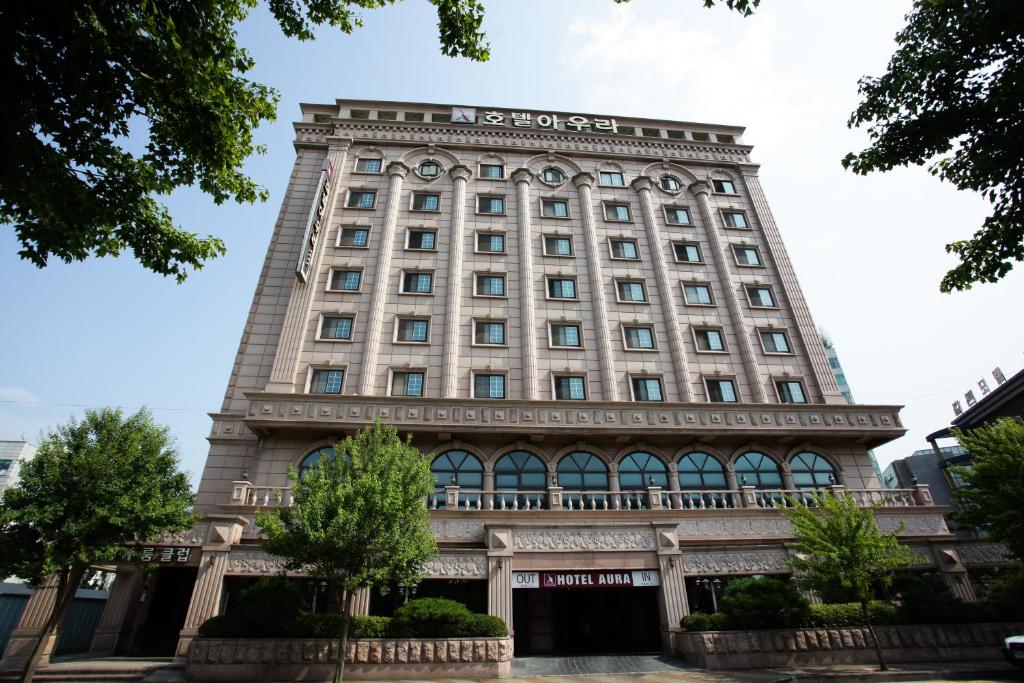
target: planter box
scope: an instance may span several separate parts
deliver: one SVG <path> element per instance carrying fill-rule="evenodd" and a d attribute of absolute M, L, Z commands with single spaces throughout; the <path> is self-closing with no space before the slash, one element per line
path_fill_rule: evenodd
<path fill-rule="evenodd" d="M 687 662 L 710 669 L 731 669 L 842 664 L 876 662 L 876 655 L 867 627 L 847 627 L 834 629 L 788 629 L 749 631 L 676 632 L 672 634 L 673 652 Z M 956 661 L 1002 659 L 1000 648 L 1004 636 L 1024 632 L 1024 624 L 1017 623 L 878 626 L 874 630 L 888 662 Z"/>
<path fill-rule="evenodd" d="M 349 640 L 347 644 L 345 678 L 353 680 L 382 680 L 448 678 L 503 678 L 510 674 L 513 645 L 511 637 L 495 638 L 407 639 L 369 639 Z M 201 639 L 191 642 L 186 661 L 186 676 L 191 681 L 328 681 L 332 679 L 338 655 L 337 641 L 306 639 Z"/>

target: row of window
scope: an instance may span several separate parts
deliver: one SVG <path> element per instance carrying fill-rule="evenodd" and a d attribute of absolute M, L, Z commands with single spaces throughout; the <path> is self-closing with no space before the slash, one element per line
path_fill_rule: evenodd
<path fill-rule="evenodd" d="M 611 260 L 641 261 L 638 239 L 623 237 L 608 237 L 607 242 Z M 544 234 L 542 238 L 542 255 L 554 257 L 573 258 L 576 254 L 571 236 Z M 507 254 L 504 232 L 478 231 L 476 235 L 475 252 L 483 254 Z M 437 231 L 419 228 L 409 228 L 406 237 L 406 249 L 417 251 L 437 251 Z M 336 246 L 343 248 L 369 248 L 369 228 L 355 226 L 343 227 L 339 231 Z M 703 252 L 697 242 L 678 241 L 672 243 L 674 260 L 680 263 L 704 263 Z M 758 247 L 741 244 L 733 244 L 732 249 L 736 265 L 746 267 L 764 267 L 765 263 Z"/>
<path fill-rule="evenodd" d="M 549 300 L 580 301 L 577 277 L 561 275 L 545 275 L 545 298 Z M 402 270 L 400 280 L 400 294 L 433 295 L 434 271 Z M 623 303 L 649 303 L 645 279 L 641 278 L 613 278 L 617 300 Z M 328 279 L 327 292 L 351 293 L 361 291 L 362 279 L 362 270 L 332 268 Z M 502 273 L 476 273 L 474 277 L 474 296 L 507 298 L 506 275 Z M 682 282 L 684 303 L 691 306 L 713 307 L 717 305 L 710 282 Z M 745 287 L 751 308 L 779 308 L 772 287 L 762 285 L 749 285 Z"/>
<path fill-rule="evenodd" d="M 503 180 L 507 178 L 505 165 L 498 163 L 488 163 L 480 162 L 478 166 L 478 178 L 490 180 Z M 356 160 L 355 173 L 377 175 L 384 171 L 383 158 L 360 157 Z M 431 179 L 441 176 L 444 172 L 443 165 L 432 159 L 427 159 L 414 168 L 416 174 L 426 179 Z M 605 187 L 626 187 L 626 177 L 621 171 L 602 170 L 598 173 L 599 185 Z M 565 173 L 557 167 L 549 166 L 542 170 L 541 175 L 543 182 L 552 185 L 560 185 L 568 179 Z M 659 176 L 658 185 L 667 192 L 680 192 L 683 188 L 683 184 L 677 176 L 667 173 Z M 714 193 L 735 196 L 739 194 L 733 181 L 728 179 L 711 179 Z"/>
<path fill-rule="evenodd" d="M 480 215 L 506 216 L 506 199 L 504 195 L 476 195 L 476 213 Z M 412 192 L 410 200 L 410 210 L 417 212 L 439 213 L 441 209 L 441 197 L 440 193 L 420 192 Z M 540 198 L 540 214 L 543 218 L 562 219 L 570 219 L 570 205 L 568 199 Z M 634 220 L 630 204 L 616 201 L 602 201 L 604 219 L 609 222 L 630 223 Z M 377 190 L 349 189 L 345 204 L 345 208 L 371 210 L 376 207 Z M 743 229 L 751 229 L 745 210 L 728 208 L 719 210 L 722 221 L 726 228 Z M 693 225 L 689 209 L 684 206 L 662 206 L 667 225 L 689 226 Z"/>
<path fill-rule="evenodd" d="M 624 324 L 620 325 L 624 351 L 647 351 L 658 350 L 654 325 L 647 323 Z M 429 344 L 430 317 L 397 316 L 393 340 L 399 343 L 412 343 Z M 507 346 L 507 321 L 489 319 L 483 320 L 472 320 L 472 346 Z M 561 321 L 548 323 L 549 349 L 583 349 L 581 323 Z M 323 314 L 317 341 L 352 341 L 353 335 L 354 315 L 338 314 Z M 728 353 L 724 329 L 716 326 L 691 326 L 697 351 L 705 353 Z M 793 349 L 786 331 L 774 328 L 758 329 L 759 339 L 764 353 L 772 355 L 793 355 Z"/>
<path fill-rule="evenodd" d="M 577 400 L 584 401 L 589 399 L 587 374 L 566 372 L 551 374 L 552 392 L 555 400 Z M 480 399 L 507 399 L 507 374 L 502 371 L 472 371 L 472 397 Z M 390 396 L 424 397 L 425 381 L 425 371 L 420 369 L 391 370 L 388 391 Z M 341 394 L 346 371 L 342 368 L 311 368 L 309 394 Z M 662 378 L 657 376 L 631 376 L 629 380 L 632 400 L 638 402 L 666 402 Z M 708 401 L 718 403 L 738 403 L 740 399 L 735 378 L 715 376 L 703 378 Z M 808 401 L 803 384 L 800 380 L 787 378 L 773 380 L 779 403 L 804 404 Z"/>

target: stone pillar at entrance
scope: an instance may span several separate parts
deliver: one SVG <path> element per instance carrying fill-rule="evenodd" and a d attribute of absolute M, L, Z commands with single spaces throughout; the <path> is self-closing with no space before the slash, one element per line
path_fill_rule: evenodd
<path fill-rule="evenodd" d="M 130 609 L 138 604 L 143 585 L 143 573 L 133 565 L 119 565 L 116 570 L 116 576 L 108 599 L 94 634 L 89 654 L 97 657 L 110 656 L 118 653 L 119 647 L 123 646 L 122 637 L 129 634 L 125 632 L 126 621 Z"/>
<path fill-rule="evenodd" d="M 490 529 L 487 537 L 488 553 L 488 614 L 501 618 L 506 624 L 510 634 L 514 636 L 512 588 L 512 575 L 511 562 L 513 553 L 511 529 Z"/>
<path fill-rule="evenodd" d="M 18 624 L 11 634 L 6 649 L 3 654 L 1 670 L 20 670 L 24 668 L 40 635 L 43 631 L 56 601 L 57 576 L 53 575 L 46 579 L 45 583 L 35 589 L 29 599 Z M 48 664 L 59 634 L 57 632 L 44 647 L 40 664 Z"/>
<path fill-rule="evenodd" d="M 352 605 L 351 616 L 369 616 L 371 588 L 366 587 L 356 591 Z"/>
<path fill-rule="evenodd" d="M 682 557 L 678 542 L 678 538 L 674 530 L 674 526 L 655 527 L 661 585 L 659 593 L 659 603 L 662 626 L 662 646 L 666 652 L 672 652 L 671 633 L 680 630 L 680 620 L 688 614 L 688 603 Z"/>

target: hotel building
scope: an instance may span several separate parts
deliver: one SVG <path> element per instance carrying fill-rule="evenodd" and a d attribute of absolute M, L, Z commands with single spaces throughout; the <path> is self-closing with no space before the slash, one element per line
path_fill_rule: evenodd
<path fill-rule="evenodd" d="M 957 546 L 926 486 L 882 490 L 867 451 L 904 433 L 897 406 L 850 405 L 841 396 L 740 127 L 543 111 L 339 99 L 332 104 L 304 104 L 295 131 L 296 161 L 264 262 L 222 406 L 215 414 L 196 508 L 204 520 L 152 550 L 150 560 L 161 564 L 147 591 L 151 615 L 142 618 L 143 646 L 108 636 L 107 651 L 184 652 L 202 621 L 223 611 L 244 582 L 279 571 L 283 563 L 258 548 L 254 511 L 289 499 L 287 470 L 313 462 L 337 441 L 378 419 L 395 425 L 432 459 L 438 488 L 427 502 L 441 553 L 427 565 L 417 595 L 447 595 L 503 618 L 514 633 L 517 653 L 655 650 L 691 609 L 711 610 L 724 580 L 746 574 L 787 574 L 789 524 L 779 512 L 784 493 L 829 489 L 878 508 L 882 529 L 899 528 L 923 566 L 942 571 L 959 595 L 971 597 Z M 387 613 L 395 599 L 363 592 L 355 607 L 359 613 Z M 126 567 L 123 592 L 142 587 Z"/>

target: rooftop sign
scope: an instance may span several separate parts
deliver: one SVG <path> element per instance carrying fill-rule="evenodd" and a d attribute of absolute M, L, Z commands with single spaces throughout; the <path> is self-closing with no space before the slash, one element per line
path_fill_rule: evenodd
<path fill-rule="evenodd" d="M 531 112 L 506 112 L 495 110 L 484 111 L 479 117 L 475 108 L 461 107 L 452 107 L 451 122 L 455 124 L 527 128 L 536 128 L 580 132 L 619 133 L 615 118 L 590 118 L 580 115 L 573 115 L 563 118 L 558 115 L 550 113 L 535 114 Z"/>

